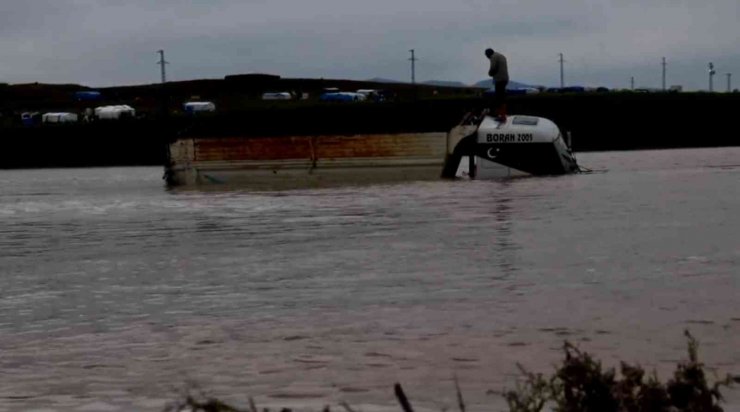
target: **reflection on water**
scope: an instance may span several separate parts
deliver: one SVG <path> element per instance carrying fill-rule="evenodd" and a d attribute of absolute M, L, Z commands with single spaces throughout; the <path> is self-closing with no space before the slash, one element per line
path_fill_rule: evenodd
<path fill-rule="evenodd" d="M 401 381 L 417 409 L 455 408 L 454 375 L 460 380 L 466 402 L 472 408 L 502 408 L 500 398 L 487 392 L 512 386 L 517 364 L 548 373 L 566 339 L 594 352 L 611 366 L 621 359 L 637 361 L 665 376 L 685 353 L 684 328 L 700 337 L 703 360 L 723 372 L 736 372 L 740 366 L 737 276 L 740 188 L 736 160 L 740 149 L 724 149 L 580 154 L 581 164 L 609 171 L 597 174 L 481 182 L 424 182 L 268 192 L 233 189 L 166 191 L 158 168 L 0 171 L 0 410 L 159 410 L 189 384 L 244 407 L 252 394 L 260 405 L 321 407 L 346 401 L 360 409 L 396 409 L 391 384 Z M 736 391 L 729 394 L 731 405 L 740 405 Z"/>
<path fill-rule="evenodd" d="M 497 225 L 495 232 L 495 243 L 497 247 L 499 261 L 497 266 L 501 269 L 503 275 L 502 280 L 511 276 L 516 270 L 515 262 L 513 255 L 519 247 L 514 241 L 512 237 L 512 214 L 511 205 L 512 199 L 504 195 L 494 199 L 495 208 L 493 212 Z M 507 180 L 502 182 L 503 189 L 507 189 L 510 184 Z"/>

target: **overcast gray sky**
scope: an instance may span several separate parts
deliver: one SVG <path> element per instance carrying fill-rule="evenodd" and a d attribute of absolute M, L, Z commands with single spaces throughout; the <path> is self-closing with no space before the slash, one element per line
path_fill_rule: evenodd
<path fill-rule="evenodd" d="M 512 81 L 551 86 L 559 85 L 558 53 L 564 52 L 566 85 L 628 87 L 632 75 L 637 86 L 661 87 L 661 56 L 667 57 L 668 84 L 682 84 L 687 90 L 708 88 L 707 62 L 716 64 L 715 89 L 726 90 L 726 72 L 732 72 L 740 85 L 740 0 L 292 0 L 0 0 L 0 82 L 80 83 L 91 86 L 152 83 L 159 81 L 156 50 L 165 49 L 169 80 L 220 78 L 228 74 L 261 72 L 290 77 L 364 79 L 379 77 L 410 81 L 409 48 L 417 50 L 417 81 L 446 80 L 473 83 L 486 77 L 487 65 L 482 51 L 490 46 L 508 56 Z"/>

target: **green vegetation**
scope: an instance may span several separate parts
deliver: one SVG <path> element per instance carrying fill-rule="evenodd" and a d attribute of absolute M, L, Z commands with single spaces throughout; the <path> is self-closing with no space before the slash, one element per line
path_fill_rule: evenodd
<path fill-rule="evenodd" d="M 720 388 L 740 381 L 737 377 L 728 376 L 710 384 L 707 379 L 703 364 L 698 360 L 698 341 L 687 331 L 688 345 L 688 360 L 679 363 L 671 378 L 664 385 L 654 373 L 648 376 L 642 367 L 622 362 L 619 375 L 612 369 L 604 369 L 599 361 L 567 342 L 564 346 L 565 358 L 552 376 L 547 377 L 522 370 L 525 380 L 514 389 L 503 393 L 511 412 L 539 412 L 549 405 L 556 412 L 701 412 L 723 412 L 720 403 L 722 399 Z"/>
<path fill-rule="evenodd" d="M 501 395 L 505 398 L 510 412 L 540 412 L 547 408 L 556 412 L 722 412 L 720 389 L 740 382 L 740 377 L 727 376 L 710 384 L 705 369 L 698 356 L 698 341 L 686 330 L 688 342 L 688 359 L 678 363 L 672 377 L 666 383 L 662 383 L 655 373 L 647 374 L 641 366 L 622 363 L 619 375 L 612 368 L 604 368 L 600 362 L 568 342 L 564 344 L 564 358 L 551 376 L 526 371 L 520 366 L 523 379 L 513 390 L 504 391 Z M 215 412 L 259 412 L 251 397 L 248 409 L 239 409 L 207 396 L 194 397 L 190 395 L 185 400 L 168 406 L 166 412 L 190 411 Z M 402 412 L 413 412 L 413 408 L 400 384 L 395 384 L 394 392 Z M 456 378 L 455 385 L 459 410 L 465 412 L 465 404 Z M 340 405 L 348 412 L 355 412 L 347 403 Z M 330 412 L 328 405 L 323 412 Z M 288 408 L 279 412 L 290 412 Z"/>

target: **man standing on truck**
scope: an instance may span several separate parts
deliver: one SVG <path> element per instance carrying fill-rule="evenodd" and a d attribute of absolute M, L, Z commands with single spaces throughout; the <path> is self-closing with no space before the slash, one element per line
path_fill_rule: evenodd
<path fill-rule="evenodd" d="M 495 89 L 494 100 L 492 109 L 495 109 L 496 117 L 497 121 L 505 121 L 507 109 L 506 106 L 506 87 L 509 81 L 507 62 L 506 57 L 500 53 L 496 52 L 490 48 L 485 49 L 485 56 L 490 60 L 490 67 L 487 75 L 492 76 Z"/>

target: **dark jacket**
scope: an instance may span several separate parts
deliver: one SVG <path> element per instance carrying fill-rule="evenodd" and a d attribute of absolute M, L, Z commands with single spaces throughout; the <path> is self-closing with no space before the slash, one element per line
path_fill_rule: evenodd
<path fill-rule="evenodd" d="M 492 56 L 489 58 L 490 62 L 489 76 L 493 77 L 494 82 L 507 81 L 509 80 L 508 69 L 506 57 L 501 54 L 495 51 Z"/>

